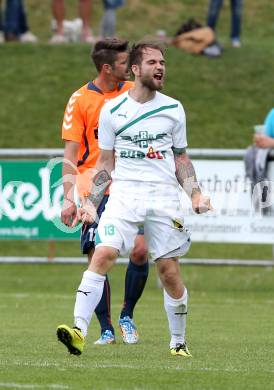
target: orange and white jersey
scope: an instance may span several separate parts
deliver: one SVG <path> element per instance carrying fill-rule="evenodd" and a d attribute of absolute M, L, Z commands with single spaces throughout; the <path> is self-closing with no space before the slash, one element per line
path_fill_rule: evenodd
<path fill-rule="evenodd" d="M 82 174 L 95 166 L 99 154 L 98 139 L 98 122 L 101 109 L 105 103 L 123 93 L 132 87 L 133 83 L 129 81 L 120 82 L 117 89 L 108 93 L 104 93 L 91 81 L 72 94 L 66 107 L 62 127 L 62 139 L 66 141 L 74 141 L 80 143 L 77 166 L 80 173 Z M 77 182 L 83 181 L 78 178 Z M 83 192 L 81 189 L 79 192 Z"/>

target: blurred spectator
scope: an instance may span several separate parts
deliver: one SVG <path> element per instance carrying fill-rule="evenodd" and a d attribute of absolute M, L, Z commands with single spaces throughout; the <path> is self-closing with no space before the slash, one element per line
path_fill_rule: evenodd
<path fill-rule="evenodd" d="M 56 30 L 49 43 L 56 44 L 60 44 L 69 42 L 69 38 L 65 35 L 64 30 L 65 7 L 64 0 L 52 0 L 52 13 L 54 18 L 56 22 Z M 79 6 L 79 13 L 82 23 L 81 41 L 88 43 L 94 43 L 95 40 L 93 36 L 89 25 L 90 21 L 92 3 L 91 0 L 78 0 Z"/>
<path fill-rule="evenodd" d="M 236 48 L 242 47 L 241 46 L 240 36 L 241 32 L 241 28 L 242 10 L 243 0 L 230 0 L 231 14 L 231 34 L 230 34 L 232 46 Z M 223 4 L 223 0 L 210 0 L 207 19 L 207 25 L 214 30 L 216 26 L 218 17 Z"/>
<path fill-rule="evenodd" d="M 255 211 L 262 212 L 265 216 L 271 212 L 271 207 L 263 207 L 271 195 L 271 188 L 268 184 L 268 176 L 267 178 L 268 168 L 269 154 L 274 146 L 274 108 L 269 111 L 269 112 L 265 120 L 264 125 L 258 125 L 254 126 L 255 133 L 253 138 L 254 144 L 247 148 L 244 158 L 246 177 L 250 179 L 251 183 L 251 192 L 253 204 Z"/>
<path fill-rule="evenodd" d="M 114 37 L 116 34 L 116 9 L 123 6 L 125 2 L 124 0 L 103 0 L 104 10 L 104 14 L 101 21 L 101 33 L 102 37 Z"/>
<path fill-rule="evenodd" d="M 6 0 L 6 6 L 4 14 L 4 19 L 3 28 L 4 34 L 6 41 L 16 41 L 18 40 L 23 43 L 34 43 L 39 42 L 37 38 L 34 34 L 29 31 L 26 12 L 25 12 L 23 0 Z"/>
<path fill-rule="evenodd" d="M 259 148 L 274 148 L 274 108 L 272 108 L 267 115 L 263 126 L 255 126 L 255 130 L 257 129 L 262 131 L 257 131 L 254 135 L 254 144 Z"/>
<path fill-rule="evenodd" d="M 216 40 L 214 31 L 209 27 L 203 27 L 199 22 L 192 18 L 190 18 L 182 24 L 176 33 L 174 39 L 169 42 L 177 47 L 182 49 L 189 53 L 194 54 L 202 54 L 211 57 L 219 57 L 222 53 L 222 49 Z"/>
<path fill-rule="evenodd" d="M 215 42 L 215 35 L 213 30 L 208 27 L 204 27 L 198 22 L 195 19 L 191 18 L 184 22 L 176 33 L 174 38 L 172 42 L 175 46 L 184 50 L 187 52 L 194 54 L 202 54 L 204 50 Z"/>
<path fill-rule="evenodd" d="M 4 35 L 3 28 L 2 13 L 2 1 L 0 0 L 0 44 L 4 42 Z"/>

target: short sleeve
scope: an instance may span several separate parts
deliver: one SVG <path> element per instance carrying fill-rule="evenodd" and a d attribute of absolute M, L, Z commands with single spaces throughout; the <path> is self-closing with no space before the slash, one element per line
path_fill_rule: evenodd
<path fill-rule="evenodd" d="M 115 137 L 115 133 L 113 129 L 112 122 L 112 117 L 107 103 L 102 109 L 99 118 L 98 140 L 99 148 L 105 150 L 112 150 L 114 149 Z"/>
<path fill-rule="evenodd" d="M 272 109 L 268 114 L 265 120 L 265 123 L 264 123 L 266 131 L 265 132 L 267 136 L 274 138 L 274 109 Z"/>
<path fill-rule="evenodd" d="M 186 118 L 185 113 L 183 107 L 179 101 L 178 106 L 178 110 L 177 121 L 172 133 L 173 145 L 174 148 L 183 148 L 187 147 L 186 128 Z"/>
<path fill-rule="evenodd" d="M 64 115 L 62 127 L 62 138 L 63 140 L 79 142 L 80 144 L 85 128 L 85 124 L 80 105 L 80 98 L 79 100 L 80 93 L 76 92 L 71 97 L 68 102 Z"/>

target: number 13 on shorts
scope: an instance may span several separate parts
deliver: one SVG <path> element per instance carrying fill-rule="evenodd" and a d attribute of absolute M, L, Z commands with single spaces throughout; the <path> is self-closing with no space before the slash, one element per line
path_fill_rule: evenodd
<path fill-rule="evenodd" d="M 115 226 L 111 224 L 108 224 L 104 226 L 105 237 L 106 236 L 113 236 L 115 233 Z"/>

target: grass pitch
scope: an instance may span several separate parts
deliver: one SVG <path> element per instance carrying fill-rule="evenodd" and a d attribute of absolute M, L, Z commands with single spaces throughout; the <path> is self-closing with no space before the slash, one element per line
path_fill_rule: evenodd
<path fill-rule="evenodd" d="M 270 87 L 273 83 L 273 44 L 274 26 L 273 22 L 274 4 L 268 0 L 250 0 L 244 5 L 243 20 L 242 48 L 238 50 L 232 49 L 229 40 L 230 8 L 229 1 L 225 1 L 218 24 L 218 38 L 225 49 L 222 57 L 217 59 L 191 55 L 173 47 L 169 48 L 166 55 L 168 72 L 163 92 L 181 101 L 187 113 L 188 143 L 190 148 L 245 148 L 252 142 L 253 126 L 262 123 L 267 113 L 273 106 L 273 93 Z M 63 147 L 60 131 L 65 106 L 72 93 L 89 80 L 95 77 L 95 67 L 90 65 L 90 45 L 78 44 L 50 46 L 47 42 L 51 35 L 50 27 L 51 15 L 50 8 L 51 0 L 27 0 L 26 4 L 31 29 L 40 39 L 39 45 L 6 44 L 0 46 L 1 69 L 0 76 L 0 120 L 0 148 L 26 148 Z M 158 0 L 127 0 L 126 6 L 117 11 L 117 34 L 133 43 L 148 35 L 154 37 L 156 30 L 164 29 L 171 38 L 188 17 L 196 17 L 201 23 L 205 23 L 209 0 L 175 0 L 171 3 Z M 94 0 L 91 25 L 97 35 L 103 9 L 101 0 Z M 66 18 L 71 19 L 77 16 L 77 8 L 75 0 L 66 0 Z"/>
<path fill-rule="evenodd" d="M 81 357 L 69 356 L 63 345 L 58 343 L 55 334 L 57 325 L 64 322 L 71 325 L 75 293 L 85 266 L 48 264 L 44 265 L 1 265 L 0 266 L 0 299 L 2 334 L 0 341 L 0 389 L 11 389 L 126 390 L 154 390 L 158 389 L 213 390 L 270 389 L 274 388 L 273 351 L 274 344 L 273 337 L 273 269 L 262 268 L 202 267 L 185 266 L 182 272 L 190 294 L 190 299 L 187 337 L 193 358 L 188 360 L 170 355 L 168 348 L 169 337 L 167 323 L 162 303 L 162 293 L 157 286 L 154 267 L 151 267 L 149 281 L 135 312 L 135 319 L 140 335 L 140 343 L 132 346 L 123 345 L 117 329 L 117 321 L 121 305 L 123 292 L 124 266 L 115 266 L 110 275 L 112 290 L 112 312 L 118 343 L 110 346 L 94 346 L 93 341 L 99 337 L 99 328 L 95 317 L 92 321 L 84 353 Z"/>
<path fill-rule="evenodd" d="M 55 333 L 58 323 L 71 323 L 74 301 L 74 293 L 80 281 L 84 266 L 38 265 L 0 265 L 0 302 L 2 331 L 0 341 L 0 390 L 19 389 L 118 390 L 174 390 L 257 390 L 274 388 L 273 327 L 273 269 L 186 266 L 183 272 L 190 294 L 188 329 L 188 341 L 193 357 L 191 361 L 169 356 L 167 322 L 163 308 L 161 291 L 156 287 L 156 278 L 152 266 L 149 283 L 134 313 L 140 336 L 140 343 L 135 346 L 124 346 L 117 332 L 119 342 L 114 346 L 102 347 L 92 345 L 99 335 L 97 320 L 93 319 L 83 356 L 78 358 L 67 354 L 63 345 L 57 343 Z M 243 49 L 236 51 L 230 48 L 228 35 L 230 18 L 229 1 L 225 1 L 218 26 L 219 38 L 225 48 L 224 56 L 216 60 L 191 56 L 174 48 L 170 49 L 168 56 L 168 75 L 165 92 L 183 101 L 187 113 L 190 147 L 245 148 L 251 141 L 254 124 L 261 123 L 273 103 L 273 92 L 269 86 L 273 84 L 273 4 L 268 0 L 250 0 L 244 8 Z M 71 45 L 63 47 L 50 47 L 46 43 L 50 37 L 50 1 L 26 0 L 31 28 L 41 39 L 42 44 L 34 47 L 17 44 L 1 46 L 0 99 L 0 147 L 61 147 L 60 130 L 64 107 L 71 93 L 96 74 L 94 68 L 89 65 L 89 47 L 84 45 Z M 190 0 L 169 2 L 128 0 L 127 6 L 118 11 L 118 35 L 131 40 L 137 40 L 162 28 L 171 36 L 182 22 L 192 15 L 204 23 L 209 0 L 194 2 Z M 211 245 L 193 245 L 191 257 L 218 257 L 271 258 L 271 246 Z M 46 244 L 27 242 L 1 243 L 1 255 L 46 255 Z M 124 266 L 116 266 L 111 274 L 113 319 L 116 326 L 123 295 Z M 78 243 L 60 245 L 59 255 L 79 255 Z M 102 13 L 102 1 L 95 0 L 92 27 L 97 26 Z M 76 17 L 76 1 L 67 0 L 67 18 Z"/>

